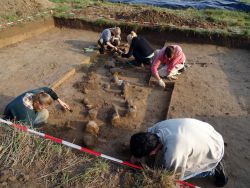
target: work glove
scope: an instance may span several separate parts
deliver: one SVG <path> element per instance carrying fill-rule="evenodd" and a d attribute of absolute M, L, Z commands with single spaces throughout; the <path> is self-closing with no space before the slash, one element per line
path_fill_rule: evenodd
<path fill-rule="evenodd" d="M 170 81 L 173 80 L 177 80 L 179 78 L 177 76 L 173 75 L 171 76 L 167 76 L 167 77 Z"/>
<path fill-rule="evenodd" d="M 163 87 L 164 89 L 166 85 L 165 83 L 161 78 L 158 82 L 159 86 Z"/>
<path fill-rule="evenodd" d="M 181 72 L 180 74 L 177 70 L 176 72 L 172 72 L 166 77 L 170 80 L 176 80 L 179 78 L 177 76 L 181 74 Z"/>

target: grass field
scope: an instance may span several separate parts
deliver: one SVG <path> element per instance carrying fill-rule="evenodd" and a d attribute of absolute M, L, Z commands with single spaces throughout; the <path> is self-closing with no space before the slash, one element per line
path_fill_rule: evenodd
<path fill-rule="evenodd" d="M 129 7 L 136 10 L 142 7 L 145 9 L 155 11 L 160 14 L 163 13 L 168 14 L 182 20 L 187 22 L 180 30 L 185 26 L 192 30 L 196 30 L 198 32 L 204 32 L 211 33 L 213 32 L 228 35 L 238 35 L 249 38 L 250 36 L 250 14 L 246 12 L 235 11 L 216 9 L 212 9 L 198 10 L 194 9 L 178 10 L 169 9 L 157 7 L 148 6 L 140 5 L 128 5 L 120 3 L 116 4 L 104 1 L 86 0 L 50 0 L 53 2 L 57 3 L 57 7 L 54 9 L 56 13 L 55 15 L 61 17 L 71 17 L 78 18 L 78 16 L 70 14 L 71 9 L 82 9 L 88 6 L 95 6 L 100 8 L 98 9 L 109 9 L 110 13 L 116 14 L 115 10 L 118 9 L 130 9 Z M 204 23 L 208 23 L 208 25 L 213 25 L 213 27 L 204 28 L 200 27 L 195 27 L 189 24 L 193 20 L 196 22 Z M 166 25 L 176 28 L 174 19 L 169 25 L 169 20 L 167 20 Z"/>

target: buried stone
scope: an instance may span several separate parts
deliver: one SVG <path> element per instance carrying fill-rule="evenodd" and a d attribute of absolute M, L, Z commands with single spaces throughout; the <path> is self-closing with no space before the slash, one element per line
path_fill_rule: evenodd
<path fill-rule="evenodd" d="M 97 134 L 98 136 L 99 132 L 99 128 L 98 124 L 94 121 L 89 121 L 86 126 L 83 134 L 83 140 L 82 138 L 83 144 L 84 146 L 88 148 L 94 148 L 98 140 Z"/>
<path fill-rule="evenodd" d="M 110 60 L 106 62 L 105 63 L 104 67 L 107 68 L 114 68 L 115 66 L 114 60 L 112 60 L 114 59 Z"/>
<path fill-rule="evenodd" d="M 109 90 L 110 88 L 110 84 L 106 83 L 104 83 L 103 86 L 104 89 Z"/>
<path fill-rule="evenodd" d="M 111 122 L 113 127 L 119 127 L 120 125 L 121 119 L 119 115 L 120 114 L 115 114 L 117 113 L 113 114 Z"/>
<path fill-rule="evenodd" d="M 85 131 L 85 132 L 89 133 L 93 135 L 98 135 L 99 133 L 99 128 L 98 124 L 94 121 L 89 121 L 86 126 Z"/>
<path fill-rule="evenodd" d="M 126 117 L 132 118 L 136 118 L 137 114 L 137 111 L 136 106 L 129 106 L 129 108 L 127 112 Z"/>
<path fill-rule="evenodd" d="M 114 113 L 113 113 L 111 121 L 112 125 L 112 126 L 116 127 L 119 126 L 120 122 L 120 118 L 121 119 L 119 114 L 118 109 L 116 105 L 113 105 L 113 109 Z"/>
<path fill-rule="evenodd" d="M 126 99 L 128 96 L 129 90 L 129 86 L 130 84 L 126 82 L 125 81 L 122 85 L 122 93 L 125 97 Z"/>
<path fill-rule="evenodd" d="M 88 112 L 90 119 L 95 120 L 97 118 L 98 110 L 96 109 L 90 109 Z"/>
<path fill-rule="evenodd" d="M 120 68 L 111 68 L 110 71 L 112 74 L 120 74 L 124 71 Z"/>
<path fill-rule="evenodd" d="M 119 86 L 123 85 L 124 81 L 119 79 L 117 74 L 114 74 L 113 76 L 113 80 L 115 84 Z"/>
<path fill-rule="evenodd" d="M 85 132 L 87 133 L 83 133 L 83 139 L 82 139 L 84 147 L 90 148 L 91 149 L 95 147 L 97 143 L 98 139 L 99 138 L 95 135 L 92 135 L 92 134 Z"/>
<path fill-rule="evenodd" d="M 89 100 L 85 97 L 83 99 L 83 103 L 84 105 L 88 105 L 89 104 Z"/>

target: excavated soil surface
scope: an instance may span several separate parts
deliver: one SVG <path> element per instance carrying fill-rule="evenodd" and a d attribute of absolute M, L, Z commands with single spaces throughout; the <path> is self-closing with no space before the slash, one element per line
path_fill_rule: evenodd
<path fill-rule="evenodd" d="M 148 86 L 148 81 L 150 77 L 150 72 L 148 68 L 142 67 L 135 68 L 129 67 L 125 64 L 112 58 L 108 55 L 98 55 L 93 60 L 89 67 L 83 67 L 69 83 L 65 83 L 58 93 L 62 94 L 66 101 L 73 101 L 72 107 L 73 113 L 67 112 L 62 113 L 61 109 L 53 108 L 48 125 L 42 129 L 49 133 L 64 138 L 64 139 L 86 147 L 91 147 L 100 152 L 126 160 L 129 160 L 129 140 L 131 135 L 136 132 L 145 130 L 153 124 L 166 118 L 171 95 L 174 84 L 169 84 L 165 91 L 157 87 L 153 88 Z M 89 121 L 94 121 L 98 126 L 90 130 L 87 128 Z M 95 146 L 92 143 L 93 139 L 96 140 Z"/>
<path fill-rule="evenodd" d="M 118 79 L 127 81 L 125 89 L 112 81 L 113 75 L 109 72 L 112 65 L 110 56 L 95 57 L 91 66 L 82 67 L 81 63 L 89 54 L 84 54 L 82 48 L 96 43 L 99 33 L 77 30 L 60 30 L 56 29 L 20 43 L 0 49 L 1 78 L 0 89 L 0 103 L 2 112 L 6 104 L 16 96 L 26 90 L 51 84 L 71 68 L 79 68 L 77 74 L 56 90 L 60 98 L 72 106 L 73 112 L 62 112 L 58 107 L 51 109 L 49 125 L 43 128 L 46 132 L 83 145 L 84 130 L 90 118 L 89 109 L 94 109 L 91 113 L 94 118 L 96 108 L 98 112 L 95 121 L 100 130 L 96 137 L 84 136 L 93 141 L 97 140 L 96 149 L 104 153 L 127 160 L 129 156 L 128 147 L 129 137 L 133 132 L 145 129 L 156 122 L 166 118 L 167 110 L 169 106 L 168 118 L 185 117 L 197 118 L 211 123 L 223 136 L 226 144 L 225 159 L 230 180 L 227 187 L 231 188 L 240 187 L 249 187 L 250 183 L 249 177 L 250 149 L 250 129 L 249 125 L 250 119 L 250 68 L 249 63 L 250 55 L 249 51 L 220 47 L 212 45 L 197 45 L 181 43 L 183 50 L 186 54 L 188 63 L 192 66 L 184 74 L 180 75 L 175 84 L 171 99 L 170 106 L 168 103 L 170 99 L 172 84 L 167 91 L 160 90 L 158 87 L 152 88 L 147 85 L 148 75 L 147 69 L 142 68 L 136 69 L 126 67 L 114 66 L 122 69 L 122 73 L 118 74 Z M 114 104 L 122 120 L 112 123 L 111 119 L 115 113 Z M 195 182 L 202 187 L 213 187 L 208 181 L 202 180 Z M 134 118 L 133 109 L 136 105 L 136 118 Z M 126 118 L 129 113 L 132 119 Z M 95 132 L 98 129 L 89 129 Z M 129 109 L 133 112 L 127 113 Z"/>

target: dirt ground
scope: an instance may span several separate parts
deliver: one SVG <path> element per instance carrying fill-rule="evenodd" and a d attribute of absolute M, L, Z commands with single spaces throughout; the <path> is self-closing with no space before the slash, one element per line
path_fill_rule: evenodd
<path fill-rule="evenodd" d="M 147 7 L 139 6 L 116 6 L 112 7 L 112 6 L 107 7 L 103 6 L 90 5 L 83 9 L 76 10 L 72 11 L 79 17 L 83 17 L 91 19 L 97 19 L 103 17 L 103 18 L 119 20 L 123 20 L 127 22 L 137 21 L 137 22 L 141 23 L 145 22 L 174 25 L 178 27 L 202 28 L 208 29 L 209 28 L 215 28 L 224 29 L 227 23 L 221 22 L 216 23 L 209 20 L 201 21 L 195 18 L 190 18 L 186 15 L 181 16 L 176 14 L 162 11 L 162 12 L 150 9 L 150 11 Z"/>
<path fill-rule="evenodd" d="M 97 33 L 85 31 L 85 32 L 74 30 L 64 30 L 54 29 L 41 35 L 14 45 L 0 49 L 0 57 L 1 70 L 0 68 L 1 81 L 0 85 L 1 89 L 1 94 L 0 111 L 2 111 L 4 107 L 10 99 L 26 90 L 43 86 L 50 85 L 66 73 L 70 69 L 79 67 L 88 55 L 89 54 L 83 54 L 83 48 L 88 46 L 93 43 L 93 39 L 98 37 Z"/>
<path fill-rule="evenodd" d="M 249 62 L 250 56 L 249 51 L 225 48 L 211 45 L 204 45 L 180 44 L 187 57 L 187 62 L 192 66 L 182 74 L 176 82 L 173 90 L 171 83 L 165 92 L 157 87 L 149 87 L 147 83 L 149 73 L 145 67 L 136 69 L 113 62 L 110 56 L 94 57 L 92 65 L 82 67 L 81 63 L 85 57 L 93 54 L 83 53 L 82 48 L 94 44 L 98 37 L 98 33 L 76 30 L 63 30 L 55 29 L 41 35 L 9 47 L 0 49 L 1 78 L 0 89 L 1 94 L 0 101 L 1 112 L 6 104 L 15 96 L 26 90 L 46 85 L 52 83 L 73 67 L 78 67 L 77 73 L 61 87 L 56 90 L 60 97 L 71 105 L 74 112 L 61 112 L 57 105 L 51 111 L 49 124 L 41 129 L 46 132 L 82 145 L 87 144 L 83 137 L 89 137 L 84 131 L 89 120 L 94 120 L 100 128 L 98 136 L 93 138 L 96 142 L 95 149 L 109 155 L 127 160 L 129 156 L 128 147 L 130 135 L 139 130 L 143 130 L 157 122 L 166 118 L 168 107 L 169 109 L 168 118 L 185 117 L 193 117 L 207 121 L 213 125 L 224 137 L 226 144 L 225 158 L 227 165 L 230 179 L 227 187 L 231 188 L 240 187 L 249 187 L 250 183 L 248 176 L 250 172 L 249 163 L 250 158 L 249 143 L 250 98 L 249 93 L 250 71 Z M 122 73 L 118 74 L 118 79 L 125 80 L 125 84 L 119 86 L 116 78 L 111 73 L 113 67 L 122 69 Z M 213 187 L 209 181 L 199 180 L 191 180 L 200 186 L 205 187 Z M 116 115 L 115 110 L 119 112 L 120 120 L 116 121 Z"/>
<path fill-rule="evenodd" d="M 172 91 L 171 84 L 165 91 L 157 88 L 148 87 L 148 81 L 150 77 L 150 71 L 145 68 L 133 68 L 125 66 L 121 63 L 115 64 L 111 57 L 107 56 L 98 56 L 93 59 L 93 64 L 89 67 L 84 68 L 78 72 L 78 74 L 62 87 L 58 91 L 66 101 L 70 101 L 73 111 L 72 113 L 68 112 L 62 113 L 58 110 L 52 110 L 50 121 L 47 126 L 42 129 L 45 131 L 58 136 L 75 143 L 89 147 L 84 138 L 83 133 L 86 128 L 86 124 L 90 121 L 96 122 L 100 130 L 91 135 L 97 135 L 98 139 L 94 149 L 109 155 L 117 157 L 125 160 L 129 160 L 129 139 L 132 134 L 139 131 L 143 131 L 153 124 L 166 118 L 167 111 Z M 124 81 L 121 85 L 115 82 L 115 78 Z M 118 69 L 114 75 L 112 71 Z"/>

